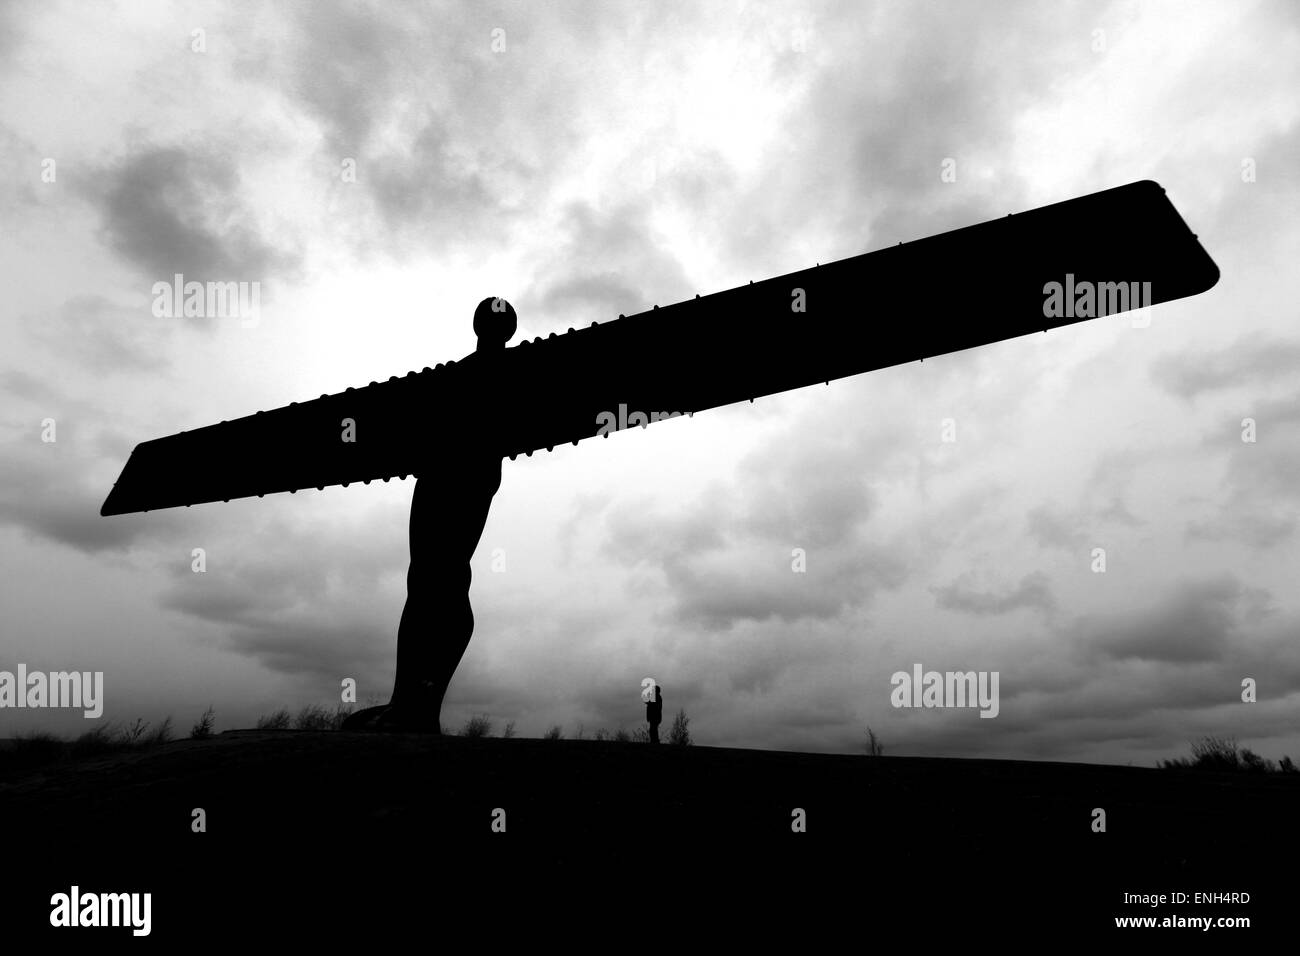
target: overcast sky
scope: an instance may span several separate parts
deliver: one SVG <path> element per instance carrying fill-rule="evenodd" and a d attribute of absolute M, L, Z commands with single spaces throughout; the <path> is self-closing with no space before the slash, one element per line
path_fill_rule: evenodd
<path fill-rule="evenodd" d="M 337 702 L 341 679 L 356 678 L 362 701 L 389 696 L 405 578 L 409 480 L 102 519 L 97 511 L 135 443 L 457 358 L 474 348 L 471 311 L 484 295 L 504 295 L 518 308 L 522 336 L 545 334 L 1142 179 L 1157 179 L 1223 272 L 1210 293 L 1155 308 L 1146 329 L 1116 317 L 809 389 L 509 462 L 474 564 L 475 635 L 446 701 L 445 725 L 482 711 L 525 734 L 638 724 L 640 678 L 658 678 L 669 714 L 684 706 L 699 744 L 855 752 L 870 724 L 890 753 L 1152 763 L 1206 733 L 1234 734 L 1265 756 L 1300 755 L 1297 521 L 1300 487 L 1300 325 L 1300 7 L 1293 3 L 529 3 L 513 4 L 0 4 L 0 447 L 0 668 L 104 670 L 107 720 L 173 716 L 183 731 L 212 703 L 219 729 L 246 726 L 277 707 Z M 1001 713 L 892 709 L 890 674 L 913 667 L 1000 671 Z M 259 322 L 154 316 L 152 286 L 174 275 L 260 283 Z M 70 713 L 5 711 L 0 736 L 40 726 L 71 733 L 89 725 Z M 1240 703 L 1242 678 L 1258 680 L 1259 703 Z M 806 550 L 807 573 L 791 572 L 792 549 Z M 207 572 L 191 571 L 193 548 L 206 549 Z M 1244 417 L 1256 419 L 1257 442 L 1241 441 Z M 942 419 L 955 419 L 957 441 L 941 441 Z M 1107 549 L 1106 573 L 1091 570 L 1096 547 Z"/>

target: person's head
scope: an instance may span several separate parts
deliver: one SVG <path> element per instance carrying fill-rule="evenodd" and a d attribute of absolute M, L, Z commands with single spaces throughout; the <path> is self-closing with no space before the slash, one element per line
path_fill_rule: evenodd
<path fill-rule="evenodd" d="M 478 340 L 478 351 L 503 348 L 517 329 L 517 316 L 513 307 L 501 297 L 490 297 L 481 301 L 474 312 L 473 327 Z"/>
<path fill-rule="evenodd" d="M 656 701 L 660 700 L 662 695 L 662 687 L 656 684 L 655 689 L 655 697 Z"/>

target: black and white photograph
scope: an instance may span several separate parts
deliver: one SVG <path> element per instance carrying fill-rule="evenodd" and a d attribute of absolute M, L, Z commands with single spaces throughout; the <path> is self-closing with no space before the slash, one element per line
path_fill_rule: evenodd
<path fill-rule="evenodd" d="M 1300 816 L 1300 26 L 1296 0 L 179 0 L 0 0 L 0 936 L 15 948 L 274 947 L 747 947 L 817 953 L 883 945 L 1067 943 L 1079 939 L 1228 947 L 1294 939 Z"/>

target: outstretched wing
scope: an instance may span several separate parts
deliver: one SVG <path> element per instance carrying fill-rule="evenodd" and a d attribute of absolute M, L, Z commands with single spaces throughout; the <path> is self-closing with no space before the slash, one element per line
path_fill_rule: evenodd
<path fill-rule="evenodd" d="M 454 467 L 454 447 L 468 435 L 510 457 L 588 438 L 643 414 L 690 413 L 1054 328 L 1092 317 L 1195 295 L 1216 284 L 1220 272 L 1155 181 L 1143 181 L 690 300 L 516 345 L 489 364 L 467 360 L 137 445 L 101 512 L 106 515 L 403 476 L 421 469 L 429 434 L 442 430 L 449 467 Z M 1045 308 L 1050 284 L 1094 292 L 1090 314 L 1069 296 L 1058 315 Z M 345 441 L 345 419 L 353 422 L 354 441 Z"/>

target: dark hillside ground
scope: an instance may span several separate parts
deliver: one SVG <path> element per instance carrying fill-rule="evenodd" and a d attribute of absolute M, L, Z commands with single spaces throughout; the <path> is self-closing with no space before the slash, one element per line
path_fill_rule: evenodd
<path fill-rule="evenodd" d="M 272 936 L 305 928 L 366 936 L 386 924 L 487 918 L 498 932 L 525 931 L 502 915 L 535 910 L 667 929 L 672 914 L 737 921 L 750 932 L 812 918 L 820 926 L 890 924 L 943 932 L 953 920 L 979 919 L 980 939 L 1015 939 L 1027 923 L 1067 933 L 1114 929 L 1115 915 L 1247 915 L 1253 928 L 1210 933 L 1294 933 L 1275 921 L 1293 896 L 1300 831 L 1300 775 L 1212 773 L 1061 763 L 827 755 L 568 740 L 494 739 L 283 731 L 238 731 L 0 776 L 7 865 L 5 929 L 40 929 L 48 922 L 50 895 L 76 883 L 90 891 L 152 891 L 154 936 L 244 932 L 257 913 Z M 1160 907 L 1123 905 L 1123 893 L 1249 891 L 1247 905 Z M 806 810 L 807 833 L 791 833 L 792 809 Z M 207 833 L 190 832 L 195 807 L 206 810 Z M 1106 809 L 1107 832 L 1091 832 L 1094 807 Z M 491 832 L 494 808 L 505 809 L 506 833 Z"/>

